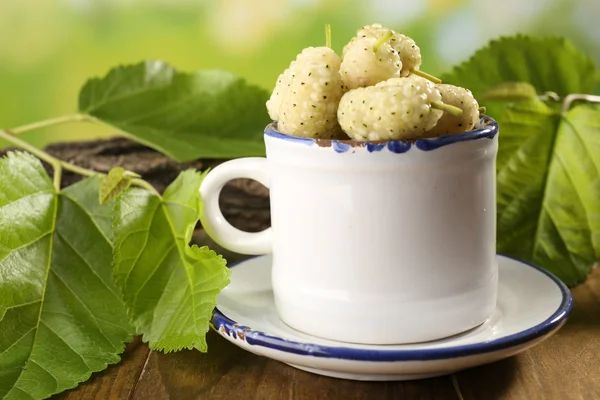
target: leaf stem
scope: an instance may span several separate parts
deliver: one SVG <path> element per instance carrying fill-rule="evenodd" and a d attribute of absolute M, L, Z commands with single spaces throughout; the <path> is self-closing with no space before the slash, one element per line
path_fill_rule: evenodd
<path fill-rule="evenodd" d="M 24 125 L 13 128 L 10 131 L 12 135 L 18 135 L 27 132 L 56 125 L 72 122 L 88 121 L 90 120 L 88 116 L 83 114 L 73 114 L 45 120 Z"/>
<path fill-rule="evenodd" d="M 0 130 L 0 138 L 1 138 L 26 151 L 30 153 L 40 159 L 54 166 L 59 164 L 60 160 L 39 149 L 27 142 L 23 140 L 16 137 L 11 131 L 5 130 Z"/>
<path fill-rule="evenodd" d="M 455 116 L 459 116 L 461 115 L 463 111 L 458 107 L 457 107 L 444 103 L 435 101 L 431 103 L 431 107 L 435 109 L 441 110 Z"/>
<path fill-rule="evenodd" d="M 62 168 L 59 162 L 58 164 L 53 164 L 53 172 L 54 170 L 53 179 L 53 184 L 55 189 L 57 193 L 59 192 L 61 188 Z"/>
<path fill-rule="evenodd" d="M 53 183 L 56 190 L 60 192 L 61 172 L 61 162 L 47 153 L 39 149 L 25 141 L 14 136 L 10 131 L 4 130 L 0 130 L 0 138 L 1 138 L 26 151 L 30 153 L 40 159 L 46 162 L 52 166 L 54 172 L 54 176 Z"/>
<path fill-rule="evenodd" d="M 423 71 L 416 69 L 414 69 L 410 72 L 415 75 L 419 76 L 428 80 L 434 83 L 434 84 L 438 84 L 442 83 L 442 80 L 438 78 Z"/>
<path fill-rule="evenodd" d="M 390 30 L 385 34 L 374 44 L 373 48 L 373 52 L 377 52 L 379 47 L 384 43 L 390 39 L 391 39 L 394 34 L 394 32 Z"/>
<path fill-rule="evenodd" d="M 84 168 L 59 159 L 52 156 L 46 152 L 17 137 L 10 131 L 0 129 L 0 138 L 9 142 L 15 146 L 28 152 L 51 165 L 54 172 L 53 182 L 57 192 L 60 191 L 61 184 L 62 170 L 66 170 L 80 175 L 90 177 L 95 176 L 102 177 L 106 175 L 106 174 L 93 170 Z M 161 196 L 159 192 L 149 183 L 142 179 L 132 179 L 131 184 L 144 188 L 160 198 Z"/>
<path fill-rule="evenodd" d="M 105 174 L 94 170 L 88 169 L 60 160 L 57 160 L 61 163 L 60 164 L 63 169 L 80 175 L 90 177 L 97 176 L 101 177 L 106 175 Z"/>
<path fill-rule="evenodd" d="M 155 195 L 160 198 L 162 198 L 162 197 L 158 191 L 148 182 L 142 179 L 131 179 L 131 184 L 136 186 L 141 187 L 149 191 Z"/>
<path fill-rule="evenodd" d="M 557 93 L 550 91 L 548 91 L 543 94 L 537 96 L 537 99 L 543 101 L 545 101 L 552 100 L 557 102 L 561 100 L 559 95 Z"/>
<path fill-rule="evenodd" d="M 330 48 L 332 47 L 331 32 L 331 28 L 330 24 L 326 24 L 325 27 L 325 33 L 326 43 L 326 47 Z"/>

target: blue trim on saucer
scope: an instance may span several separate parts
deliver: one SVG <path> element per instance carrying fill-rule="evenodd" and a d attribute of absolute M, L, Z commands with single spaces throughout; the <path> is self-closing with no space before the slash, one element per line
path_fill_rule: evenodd
<path fill-rule="evenodd" d="M 385 148 L 394 153 L 401 154 L 410 150 L 413 146 L 423 151 L 430 151 L 450 144 L 474 140 L 484 138 L 492 139 L 498 134 L 499 130 L 497 122 L 492 118 L 484 114 L 480 120 L 485 124 L 484 128 L 462 133 L 431 138 L 418 139 L 414 141 L 400 140 L 370 142 L 350 140 L 322 139 L 318 139 L 295 136 L 282 133 L 276 130 L 276 122 L 269 124 L 265 129 L 264 134 L 271 137 L 284 140 L 291 142 L 301 143 L 307 145 L 318 145 L 321 147 L 331 148 L 338 153 L 345 153 L 353 147 L 365 147 L 370 153 L 375 152 L 379 152 Z"/>
<path fill-rule="evenodd" d="M 483 342 L 460 346 L 432 349 L 410 350 L 378 350 L 338 347 L 296 342 L 287 340 L 258 331 L 254 331 L 249 327 L 239 325 L 215 308 L 211 322 L 214 329 L 219 330 L 226 330 L 226 334 L 245 340 L 250 345 L 261 346 L 284 352 L 308 356 L 348 360 L 380 362 L 409 361 L 419 361 L 448 359 L 480 354 L 506 349 L 529 342 L 550 333 L 559 328 L 569 315 L 573 305 L 573 298 L 571 293 L 565 285 L 556 277 L 547 271 L 527 262 L 505 255 L 499 255 L 505 258 L 509 258 L 535 269 L 549 277 L 560 289 L 562 294 L 562 301 L 558 308 L 551 316 L 541 323 L 523 331 L 488 342 Z M 248 259 L 230 266 L 230 268 L 249 260 Z"/>

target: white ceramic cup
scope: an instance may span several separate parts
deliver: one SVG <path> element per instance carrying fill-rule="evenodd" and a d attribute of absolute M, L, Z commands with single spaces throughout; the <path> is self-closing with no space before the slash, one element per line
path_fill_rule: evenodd
<path fill-rule="evenodd" d="M 495 309 L 497 289 L 496 240 L 496 185 L 495 170 L 498 126 L 493 119 L 484 116 L 479 129 L 462 134 L 412 142 L 394 141 L 379 143 L 306 139 L 278 133 L 271 124 L 265 131 L 266 158 L 244 158 L 225 162 L 208 173 L 199 190 L 205 206 L 201 219 L 203 226 L 215 242 L 233 251 L 245 254 L 273 253 L 272 280 L 275 302 L 280 318 L 291 327 L 308 334 L 339 341 L 369 344 L 396 344 L 434 340 L 461 333 L 484 322 Z M 272 227 L 260 233 L 243 232 L 228 224 L 219 209 L 218 198 L 223 185 L 235 178 L 254 179 L 269 187 Z"/>

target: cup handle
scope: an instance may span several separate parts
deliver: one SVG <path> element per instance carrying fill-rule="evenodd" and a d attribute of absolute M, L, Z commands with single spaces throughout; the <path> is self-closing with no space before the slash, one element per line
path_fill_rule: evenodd
<path fill-rule="evenodd" d="M 200 218 L 203 227 L 208 235 L 218 244 L 227 249 L 241 254 L 252 255 L 268 254 L 272 252 L 272 228 L 256 233 L 244 232 L 232 226 L 224 217 L 219 206 L 219 196 L 224 185 L 231 180 L 239 178 L 246 178 L 258 181 L 268 188 L 270 183 L 269 172 L 266 158 L 258 157 L 248 157 L 225 162 L 217 166 L 207 174 L 200 186 L 200 197 L 203 203 L 203 208 Z"/>

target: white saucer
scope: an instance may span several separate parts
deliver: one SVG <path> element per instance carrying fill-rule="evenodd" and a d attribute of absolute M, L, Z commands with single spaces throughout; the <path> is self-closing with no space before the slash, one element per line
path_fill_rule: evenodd
<path fill-rule="evenodd" d="M 270 274 L 272 257 L 260 256 L 242 262 L 232 267 L 231 283 L 219 295 L 212 321 L 213 328 L 229 341 L 250 352 L 289 364 L 297 368 L 318 374 L 341 378 L 359 380 L 410 380 L 442 375 L 503 359 L 536 345 L 556 332 L 564 323 L 572 308 L 572 296 L 567 287 L 551 274 L 534 266 L 503 256 L 498 256 L 499 274 L 499 290 L 496 310 L 490 319 L 480 326 L 462 334 L 441 340 L 424 343 L 401 345 L 365 345 L 337 342 L 306 335 L 287 326 L 278 318 L 273 299 Z M 372 329 L 385 329 L 385 320 Z"/>

